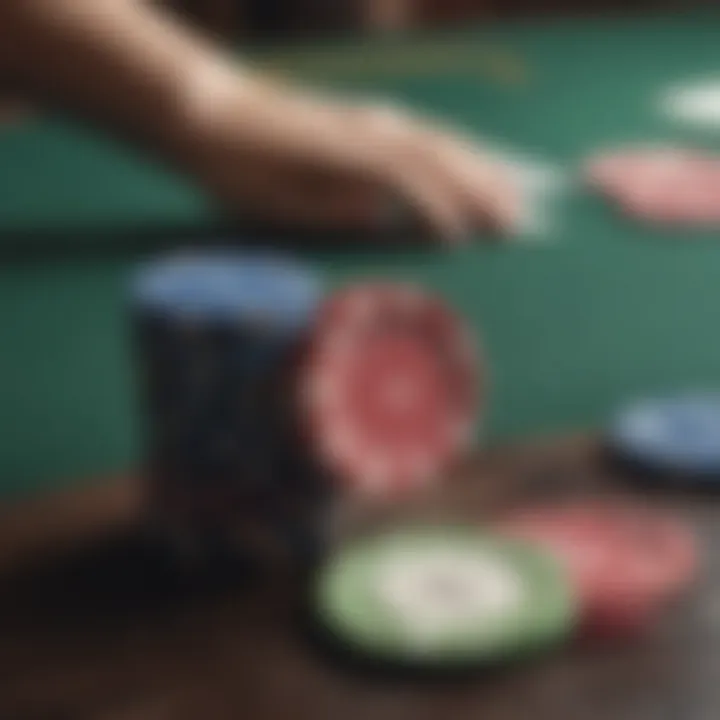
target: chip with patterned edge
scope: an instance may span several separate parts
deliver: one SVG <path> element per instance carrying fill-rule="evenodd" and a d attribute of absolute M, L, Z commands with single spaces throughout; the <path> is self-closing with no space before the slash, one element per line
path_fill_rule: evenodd
<path fill-rule="evenodd" d="M 474 439 L 476 413 L 484 391 L 479 354 L 469 332 L 445 304 L 412 285 L 376 283 L 355 284 L 331 296 L 321 309 L 300 373 L 300 412 L 310 449 L 332 476 L 351 489 L 372 496 L 396 496 L 429 484 L 439 477 L 469 449 Z"/>
<path fill-rule="evenodd" d="M 313 586 L 313 611 L 317 622 L 331 640 L 362 659 L 411 667 L 450 667 L 508 661 L 558 643 L 569 636 L 575 623 L 575 599 L 567 576 L 552 556 L 526 542 L 505 539 L 463 527 L 409 527 L 350 543 L 322 567 Z"/>

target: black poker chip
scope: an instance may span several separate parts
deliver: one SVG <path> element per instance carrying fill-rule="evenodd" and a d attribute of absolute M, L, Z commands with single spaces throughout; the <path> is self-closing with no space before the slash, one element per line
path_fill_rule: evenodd
<path fill-rule="evenodd" d="M 321 481 L 299 457 L 285 405 L 284 389 L 323 295 L 321 283 L 310 268 L 279 253 L 219 249 L 166 254 L 141 265 L 133 279 L 130 298 L 140 390 L 145 412 L 145 454 L 153 517 L 180 539 L 176 546 L 201 544 L 209 553 L 225 542 L 243 556 L 316 555 L 317 530 L 326 499 Z"/>

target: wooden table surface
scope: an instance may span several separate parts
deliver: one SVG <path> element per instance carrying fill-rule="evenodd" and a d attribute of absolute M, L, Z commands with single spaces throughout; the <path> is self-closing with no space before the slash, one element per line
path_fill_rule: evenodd
<path fill-rule="evenodd" d="M 226 581 L 193 584 L 180 579 L 135 528 L 142 506 L 137 484 L 121 479 L 100 488 L 6 509 L 0 536 L 0 714 L 2 720 L 362 720 L 508 719 L 611 720 L 717 720 L 720 703 L 720 593 L 711 551 L 720 543 L 719 512 L 711 498 L 657 493 L 646 502 L 671 507 L 695 527 L 705 555 L 703 576 L 692 596 L 652 635 L 627 643 L 577 645 L 490 676 L 429 682 L 360 676 L 328 659 L 304 640 L 294 621 L 297 580 L 278 577 L 250 588 Z M 606 468 L 594 439 L 568 436 L 500 448 L 475 459 L 446 490 L 406 512 L 415 516 L 479 520 L 518 501 L 541 497 L 626 493 L 626 483 Z"/>

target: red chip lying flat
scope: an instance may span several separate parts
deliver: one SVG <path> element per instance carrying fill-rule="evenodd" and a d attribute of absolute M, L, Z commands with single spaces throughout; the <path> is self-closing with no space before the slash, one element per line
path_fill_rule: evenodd
<path fill-rule="evenodd" d="M 321 310 L 301 376 L 301 412 L 312 449 L 329 472 L 355 491 L 382 496 L 395 495 L 422 486 L 437 478 L 470 447 L 479 397 L 478 358 L 466 329 L 440 301 L 411 286 L 369 282 L 351 287 L 333 295 Z"/>
<path fill-rule="evenodd" d="M 637 632 L 653 623 L 661 612 L 690 585 L 695 575 L 697 560 L 696 547 L 691 533 L 678 521 L 646 510 L 599 504 L 540 507 L 516 513 L 498 524 L 503 533 L 542 544 L 564 561 L 576 584 L 584 615 L 585 632 L 613 635 Z"/>

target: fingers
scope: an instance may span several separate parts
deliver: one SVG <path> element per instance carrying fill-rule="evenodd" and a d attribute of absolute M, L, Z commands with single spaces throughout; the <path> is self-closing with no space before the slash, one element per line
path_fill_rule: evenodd
<path fill-rule="evenodd" d="M 392 171 L 395 176 L 393 185 L 396 192 L 415 214 L 420 222 L 432 235 L 440 237 L 449 244 L 461 244 L 469 239 L 472 229 L 463 208 L 456 195 L 444 180 L 435 174 L 423 172 L 424 168 L 419 167 L 415 172 L 409 162 Z"/>
<path fill-rule="evenodd" d="M 193 156 L 192 168 L 208 187 L 237 210 L 245 208 L 271 220 L 325 228 L 375 228 L 393 204 L 410 211 L 431 233 L 453 243 L 468 239 L 476 228 L 489 226 L 502 232 L 512 231 L 521 208 L 512 182 L 496 164 L 473 145 L 458 136 L 416 121 L 397 107 L 343 104 L 315 96 L 290 92 L 255 95 L 256 104 L 229 108 L 202 138 Z"/>
<path fill-rule="evenodd" d="M 501 232 L 510 232 L 515 228 L 521 211 L 519 194 L 507 173 L 472 145 L 450 134 L 419 124 L 396 108 L 367 108 L 362 111 L 360 125 L 369 138 L 367 145 L 379 153 L 378 163 L 385 180 L 435 233 L 454 241 L 480 227 L 490 226 Z"/>
<path fill-rule="evenodd" d="M 393 108 L 374 108 L 363 111 L 360 117 L 361 131 L 368 135 L 367 147 L 376 154 L 380 183 L 385 184 L 390 195 L 408 206 L 429 231 L 450 243 L 458 243 L 467 238 L 471 230 L 460 198 L 448 178 L 425 159 L 428 148 L 424 147 L 405 115 Z"/>
<path fill-rule="evenodd" d="M 517 227 L 522 211 L 522 199 L 519 189 L 507 170 L 477 149 L 459 142 L 448 136 L 435 134 L 434 138 L 438 161 L 444 168 L 464 198 L 473 221 L 489 225 L 502 233 L 510 233 Z"/>

